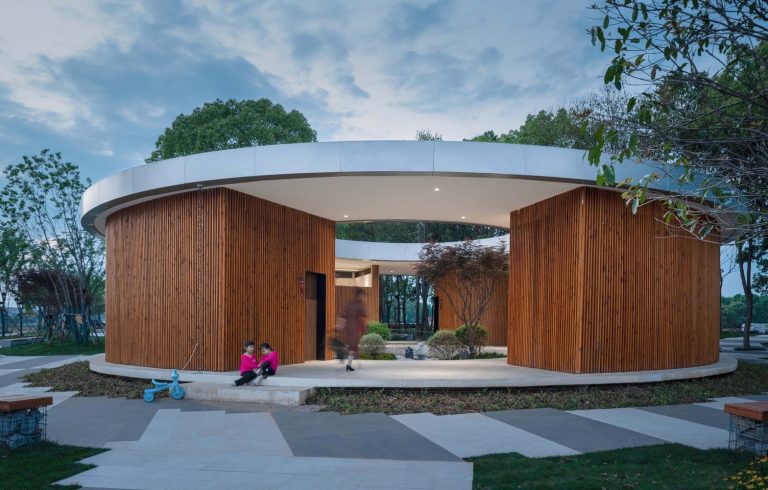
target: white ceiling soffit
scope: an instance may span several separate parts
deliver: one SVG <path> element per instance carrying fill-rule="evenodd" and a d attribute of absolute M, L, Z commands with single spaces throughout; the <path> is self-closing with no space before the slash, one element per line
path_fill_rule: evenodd
<path fill-rule="evenodd" d="M 136 203 L 198 188 L 225 186 L 337 221 L 352 221 L 382 219 L 451 221 L 484 224 L 507 228 L 509 212 L 581 185 L 594 185 L 597 170 L 585 161 L 584 151 L 558 148 L 488 143 L 424 141 L 357 141 L 351 142 L 308 143 L 252 147 L 198 154 L 138 166 L 100 180 L 87 189 L 83 196 L 81 224 L 90 232 L 103 235 L 107 216 L 116 210 Z M 616 167 L 616 178 L 638 177 L 660 170 L 654 166 L 628 162 Z M 652 190 L 666 192 L 675 184 L 674 167 L 665 178 L 652 184 Z"/>
<path fill-rule="evenodd" d="M 373 220 L 419 220 L 449 222 L 462 222 L 494 226 L 505 229 L 509 228 L 510 212 L 578 187 L 573 184 L 500 178 L 415 176 L 375 176 L 356 177 L 349 176 L 260 181 L 228 185 L 226 187 L 338 222 Z"/>

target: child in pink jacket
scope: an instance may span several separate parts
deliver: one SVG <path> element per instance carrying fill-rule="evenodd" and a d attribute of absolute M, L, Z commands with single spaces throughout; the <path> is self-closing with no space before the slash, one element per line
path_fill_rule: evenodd
<path fill-rule="evenodd" d="M 249 340 L 244 343 L 244 352 L 241 357 L 240 370 L 241 377 L 232 384 L 235 386 L 240 386 L 248 383 L 260 376 L 264 379 L 276 373 L 279 361 L 277 352 L 273 351 L 268 343 L 262 343 L 260 346 L 262 356 L 258 364 L 255 355 L 255 343 Z"/>

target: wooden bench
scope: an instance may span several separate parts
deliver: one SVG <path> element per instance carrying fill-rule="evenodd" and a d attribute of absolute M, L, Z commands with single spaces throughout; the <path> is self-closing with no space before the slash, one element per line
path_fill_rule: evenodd
<path fill-rule="evenodd" d="M 21 447 L 32 443 L 46 439 L 47 417 L 47 406 L 52 405 L 53 401 L 52 396 L 6 395 L 0 395 L 0 444 L 13 448 Z"/>
<path fill-rule="evenodd" d="M 730 415 L 730 425 L 729 448 L 749 450 L 759 455 L 764 456 L 768 454 L 768 402 L 748 402 L 744 403 L 730 403 L 724 405 L 724 411 Z"/>
<path fill-rule="evenodd" d="M 45 407 L 52 405 L 53 401 L 51 396 L 39 396 L 17 395 L 0 395 L 0 412 L 4 412 L 30 409 L 34 408 Z"/>

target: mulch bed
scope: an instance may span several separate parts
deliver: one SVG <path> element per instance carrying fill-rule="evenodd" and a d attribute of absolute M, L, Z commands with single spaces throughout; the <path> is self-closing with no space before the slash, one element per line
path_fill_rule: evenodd
<path fill-rule="evenodd" d="M 388 414 L 399 414 L 429 412 L 439 415 L 549 407 L 561 410 L 567 410 L 684 404 L 702 402 L 714 397 L 733 396 L 762 393 L 768 391 L 768 366 L 740 363 L 735 373 L 715 377 L 650 384 L 568 387 L 558 388 L 520 389 L 490 389 L 474 391 L 418 390 L 388 390 L 384 389 L 344 390 L 320 389 L 308 403 L 323 405 L 325 410 L 347 414 L 381 412 Z"/>
<path fill-rule="evenodd" d="M 51 387 L 53 391 L 79 391 L 77 396 L 90 397 L 103 397 L 137 399 L 143 397 L 143 390 L 152 386 L 150 381 L 131 378 L 126 378 L 101 374 L 90 371 L 88 361 L 81 361 L 68 364 L 52 369 L 44 369 L 38 372 L 27 374 L 22 378 L 33 386 L 40 387 Z M 167 395 L 167 391 L 156 394 L 158 397 Z"/>

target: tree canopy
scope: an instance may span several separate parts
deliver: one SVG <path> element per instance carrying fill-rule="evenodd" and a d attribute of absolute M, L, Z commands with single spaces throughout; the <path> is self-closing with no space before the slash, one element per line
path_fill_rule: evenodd
<path fill-rule="evenodd" d="M 491 130 L 464 141 L 489 142 L 535 145 L 586 149 L 590 144 L 587 138 L 584 138 L 580 131 L 580 125 L 584 118 L 575 108 L 560 108 L 554 111 L 541 111 L 536 114 L 528 114 L 525 121 L 518 129 L 512 129 L 507 133 L 497 134 Z"/>
<path fill-rule="evenodd" d="M 340 239 L 364 241 L 400 243 L 424 243 L 429 241 L 442 242 L 450 242 L 491 237 L 504 235 L 507 231 L 490 226 L 452 223 L 413 221 L 371 221 L 373 222 L 349 223 L 338 223 L 336 227 L 336 237 Z"/>
<path fill-rule="evenodd" d="M 302 113 L 296 110 L 288 112 L 279 104 L 274 104 L 265 97 L 258 100 L 216 100 L 194 109 L 190 115 L 180 114 L 173 122 L 158 138 L 155 144 L 156 148 L 146 161 L 147 163 L 191 154 L 235 148 L 289 143 L 312 142 L 316 141 L 316 134 Z"/>
<path fill-rule="evenodd" d="M 706 209 L 697 212 L 696 204 L 704 202 L 725 209 L 741 208 L 745 211 L 732 227 L 722 222 L 720 230 L 747 238 L 764 238 L 768 225 L 768 98 L 768 3 L 749 0 L 607 0 L 593 7 L 603 21 L 591 28 L 592 41 L 602 49 L 614 51 L 603 80 L 619 89 L 641 93 L 629 98 L 624 117 L 613 120 L 619 127 L 603 126 L 595 145 L 589 149 L 589 162 L 599 167 L 598 183 L 609 186 L 622 185 L 628 188 L 625 197 L 634 209 L 647 202 L 659 199 L 667 208 L 666 221 L 704 238 L 714 229 Z M 613 167 L 629 157 L 646 161 L 663 162 L 684 171 L 671 195 L 653 197 L 646 191 L 651 183 L 668 177 L 669 172 L 662 169 L 638 179 L 616 182 Z M 624 139 L 610 161 L 600 161 L 607 143 L 615 143 Z"/>
<path fill-rule="evenodd" d="M 78 168 L 75 164 L 63 160 L 60 153 L 43 150 L 37 155 L 23 156 L 22 161 L 8 166 L 4 171 L 6 183 L 0 194 L 0 218 L 6 223 L 13 223 L 15 232 L 28 248 L 25 257 L 30 257 L 28 267 L 35 267 L 37 277 L 45 277 L 50 290 L 55 298 L 57 314 L 78 314 L 85 318 L 82 329 L 74 331 L 76 340 L 86 342 L 89 336 L 89 318 L 95 298 L 104 295 L 104 241 L 87 232 L 80 224 L 80 201 L 83 193 L 91 181 L 82 178 Z M 20 280 L 26 269 L 16 273 L 16 287 L 21 290 Z M 48 309 L 51 303 L 26 305 Z M 38 298 L 42 296 L 25 294 L 27 298 Z M 25 302 L 25 295 L 21 295 L 20 301 Z"/>
<path fill-rule="evenodd" d="M 453 245 L 445 245 L 437 243 L 428 243 L 424 245 L 420 254 L 420 260 L 415 266 L 416 274 L 430 283 L 439 291 L 444 292 L 444 296 L 464 326 L 472 327 L 477 325 L 487 308 L 500 279 L 507 277 L 509 268 L 509 257 L 505 245 L 491 246 L 483 246 L 471 240 L 466 240 L 461 243 Z"/>

